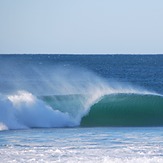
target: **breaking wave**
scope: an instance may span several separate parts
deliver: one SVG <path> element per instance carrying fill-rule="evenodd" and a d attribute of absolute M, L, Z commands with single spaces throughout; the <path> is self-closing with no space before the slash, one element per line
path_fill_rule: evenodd
<path fill-rule="evenodd" d="M 1 108 L 0 109 L 0 130 L 11 129 L 20 129 L 37 128 L 44 127 L 42 128 L 49 127 L 65 127 L 69 126 L 69 127 L 74 125 L 74 122 L 70 119 L 69 115 L 58 110 L 54 110 L 42 101 L 38 99 L 33 95 L 31 93 L 23 91 L 19 91 L 17 94 L 8 96 L 7 98 L 1 99 L 0 104 Z"/>
<path fill-rule="evenodd" d="M 163 97 L 158 95 L 144 94 L 113 94 L 105 95 L 96 100 L 92 103 L 88 103 L 89 96 L 83 95 L 60 95 L 46 96 L 36 97 L 30 93 L 24 91 L 20 91 L 16 93 L 18 94 L 8 96 L 7 98 L 1 99 L 0 104 L 1 105 L 0 112 L 0 130 L 15 129 L 41 128 L 52 127 L 69 127 L 82 126 L 86 127 L 105 126 L 163 126 Z"/>
<path fill-rule="evenodd" d="M 0 130 L 19 129 L 63 127 L 73 127 L 80 126 L 84 127 L 99 126 L 163 126 L 163 96 L 132 86 L 129 84 L 124 84 L 113 81 L 110 82 L 84 69 L 80 70 L 72 68 L 66 69 L 56 68 L 54 72 L 49 72 L 49 69 L 42 71 L 35 70 L 31 78 L 27 76 L 23 78 L 23 80 L 15 84 L 15 80 L 10 84 L 10 88 L 13 87 L 12 92 L 6 91 L 8 93 L 2 93 L 0 96 Z"/>

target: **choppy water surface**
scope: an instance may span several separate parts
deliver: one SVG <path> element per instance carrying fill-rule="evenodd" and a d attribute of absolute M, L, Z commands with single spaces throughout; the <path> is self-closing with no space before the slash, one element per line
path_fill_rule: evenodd
<path fill-rule="evenodd" d="M 135 162 L 139 163 L 154 162 L 162 162 L 163 160 L 162 153 L 163 155 L 163 139 L 162 128 L 61 128 L 59 129 L 40 129 L 24 130 L 6 131 L 0 132 L 0 158 L 1 162 L 119 162 Z"/>

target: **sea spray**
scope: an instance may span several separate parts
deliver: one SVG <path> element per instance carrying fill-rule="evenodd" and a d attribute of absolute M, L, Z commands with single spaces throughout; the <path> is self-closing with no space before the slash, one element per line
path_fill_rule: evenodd
<path fill-rule="evenodd" d="M 1 115 L 0 118 L 0 122 L 10 129 L 17 129 L 37 127 L 67 127 L 80 125 L 80 121 L 83 115 L 84 115 L 88 112 L 91 105 L 100 97 L 105 93 L 107 88 L 102 79 L 85 69 L 74 68 L 61 68 L 61 66 L 53 68 L 44 68 L 39 70 L 36 68 L 32 68 L 33 70 L 31 73 L 23 68 L 19 70 L 13 78 L 9 88 L 13 88 L 2 96 L 4 100 L 1 100 L 0 105 L 0 111 Z M 73 103 L 66 103 L 62 100 L 59 102 L 55 101 L 55 107 L 52 108 L 46 101 L 42 100 L 44 96 L 51 95 L 71 95 L 74 94 L 82 94 L 84 98 L 80 98 L 76 105 Z M 15 85 L 15 81 L 19 81 L 19 83 Z M 76 104 L 76 96 L 74 100 Z M 58 103 L 59 107 L 56 106 Z"/>
<path fill-rule="evenodd" d="M 83 117 L 89 114 L 90 110 L 92 111 L 92 107 L 102 99 L 106 95 L 123 93 L 128 94 L 152 94 L 152 93 L 141 88 L 136 87 L 129 84 L 126 85 L 113 80 L 105 79 L 90 71 L 86 69 L 72 66 L 65 67 L 61 66 L 49 66 L 39 69 L 36 67 L 31 67 L 27 69 L 23 68 L 18 71 L 14 77 L 13 75 L 13 80 L 10 85 L 11 90 L 6 93 L 1 95 L 0 104 L 0 117 L 1 129 L 24 129 L 39 127 L 70 127 L 79 126 Z M 16 84 L 15 81 L 20 81 Z M 13 70 L 16 71 L 16 68 Z"/>

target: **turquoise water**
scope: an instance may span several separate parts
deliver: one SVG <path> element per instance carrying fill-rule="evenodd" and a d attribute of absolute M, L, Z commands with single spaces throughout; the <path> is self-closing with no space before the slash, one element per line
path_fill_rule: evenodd
<path fill-rule="evenodd" d="M 163 146 L 162 142 L 163 112 L 163 55 L 104 55 L 89 56 L 83 55 L 0 55 L 0 161 L 3 162 L 119 162 L 163 162 L 162 152 Z"/>

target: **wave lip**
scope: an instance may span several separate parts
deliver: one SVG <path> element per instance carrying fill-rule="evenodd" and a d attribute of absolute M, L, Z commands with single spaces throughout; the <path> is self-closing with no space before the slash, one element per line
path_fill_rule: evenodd
<path fill-rule="evenodd" d="M 82 118 L 81 123 L 80 125 L 86 127 L 110 126 L 125 127 L 137 127 L 158 126 L 163 126 L 163 97 L 158 95 L 144 94 L 112 94 L 108 95 L 105 95 L 100 101 L 96 103 L 90 108 L 90 112 Z"/>

